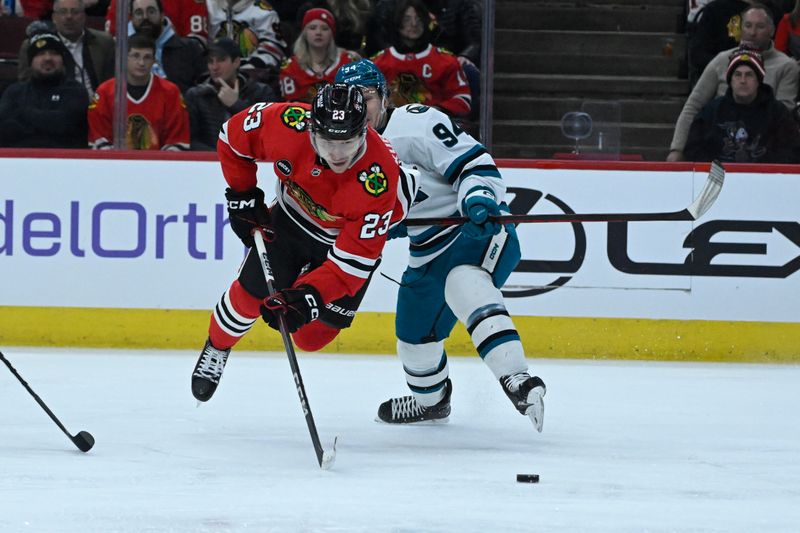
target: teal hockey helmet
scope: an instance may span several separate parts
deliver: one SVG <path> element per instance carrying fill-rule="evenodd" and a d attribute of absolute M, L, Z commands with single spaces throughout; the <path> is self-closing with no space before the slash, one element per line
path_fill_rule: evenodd
<path fill-rule="evenodd" d="M 368 59 L 362 59 L 342 66 L 337 72 L 334 80 L 338 83 L 344 83 L 348 85 L 354 85 L 366 87 L 375 87 L 381 96 L 388 96 L 386 79 L 380 70 L 373 62 Z"/>

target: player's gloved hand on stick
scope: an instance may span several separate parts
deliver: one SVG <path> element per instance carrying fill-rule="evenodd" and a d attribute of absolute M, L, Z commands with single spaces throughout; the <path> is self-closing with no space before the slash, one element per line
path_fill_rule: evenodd
<path fill-rule="evenodd" d="M 462 202 L 462 213 L 470 218 L 469 222 L 463 225 L 461 230 L 464 235 L 470 238 L 477 239 L 487 238 L 500 232 L 501 227 L 499 223 L 489 220 L 489 215 L 500 215 L 500 210 L 493 193 L 489 190 L 480 188 L 472 191 L 467 194 Z"/>
<path fill-rule="evenodd" d="M 390 228 L 387 234 L 387 240 L 390 240 L 398 238 L 404 238 L 408 236 L 407 226 L 403 223 L 400 223 Z"/>
<path fill-rule="evenodd" d="M 227 206 L 231 228 L 247 247 L 254 247 L 253 231 L 257 229 L 262 230 L 267 241 L 271 241 L 274 237 L 274 232 L 270 225 L 271 221 L 269 210 L 264 202 L 264 192 L 257 187 L 244 191 L 236 191 L 230 188 L 226 189 Z"/>
<path fill-rule="evenodd" d="M 323 302 L 318 291 L 312 286 L 307 284 L 282 290 L 265 299 L 260 309 L 263 319 L 272 329 L 279 330 L 278 313 L 284 313 L 288 331 L 293 334 L 302 326 L 317 319 L 320 311 L 320 306 Z"/>

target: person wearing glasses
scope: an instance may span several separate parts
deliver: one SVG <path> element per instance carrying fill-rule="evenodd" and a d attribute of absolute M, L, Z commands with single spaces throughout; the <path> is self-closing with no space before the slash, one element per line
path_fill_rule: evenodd
<path fill-rule="evenodd" d="M 132 0 L 130 6 L 130 20 L 127 32 L 129 36 L 135 33 L 142 33 L 155 41 L 155 61 L 153 65 L 153 73 L 176 84 L 183 95 L 191 87 L 195 85 L 201 77 L 205 75 L 205 62 L 203 58 L 203 47 L 197 39 L 182 37 L 177 33 L 170 19 L 164 16 L 161 0 Z"/>
<path fill-rule="evenodd" d="M 152 70 L 156 55 L 155 44 L 147 35 L 135 34 L 128 39 L 129 50 L 127 60 L 127 121 L 125 147 L 131 150 L 188 150 L 190 141 L 189 117 L 180 91 L 176 85 L 153 74 Z M 88 108 L 89 146 L 95 149 L 111 149 L 114 144 L 113 113 L 114 108 L 115 78 L 100 85 Z"/>

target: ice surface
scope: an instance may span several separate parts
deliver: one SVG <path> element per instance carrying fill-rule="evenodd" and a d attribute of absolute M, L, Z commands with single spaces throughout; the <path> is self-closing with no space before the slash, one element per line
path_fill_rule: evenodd
<path fill-rule="evenodd" d="M 453 411 L 449 425 L 397 428 L 373 422 L 379 402 L 406 391 L 400 363 L 391 356 L 299 355 L 311 407 L 325 448 L 339 435 L 334 470 L 319 470 L 284 354 L 233 353 L 215 398 L 198 408 L 188 386 L 197 353 L 6 348 L 3 353 L 71 431 L 89 430 L 98 442 L 88 454 L 79 453 L 5 368 L 0 368 L 0 531 L 5 532 L 435 532 L 791 532 L 800 530 L 800 366 L 531 360 L 532 368 L 548 383 L 544 432 L 538 435 L 527 418 L 517 414 L 486 367 L 478 359 L 452 358 Z M 517 484 L 516 473 L 540 473 L 540 484 Z"/>

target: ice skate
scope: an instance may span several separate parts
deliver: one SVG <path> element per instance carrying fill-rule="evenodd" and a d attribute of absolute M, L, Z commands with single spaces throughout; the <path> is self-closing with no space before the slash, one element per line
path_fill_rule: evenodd
<path fill-rule="evenodd" d="M 206 402 L 212 397 L 220 381 L 230 350 L 231 349 L 221 350 L 217 349 L 207 340 L 198 360 L 193 372 L 191 384 L 193 396 L 200 402 Z"/>
<path fill-rule="evenodd" d="M 447 423 L 450 412 L 450 401 L 452 390 L 452 385 L 449 377 L 445 382 L 445 395 L 435 406 L 426 407 L 419 404 L 412 395 L 394 398 L 381 403 L 376 421 L 392 424 L 405 424 L 426 422 L 431 423 Z"/>
<path fill-rule="evenodd" d="M 547 391 L 544 382 L 537 376 L 531 376 L 526 372 L 518 373 L 501 377 L 500 382 L 506 394 L 512 402 L 519 412 L 529 417 L 538 432 L 542 432 L 543 424 L 544 410 L 543 397 Z"/>

